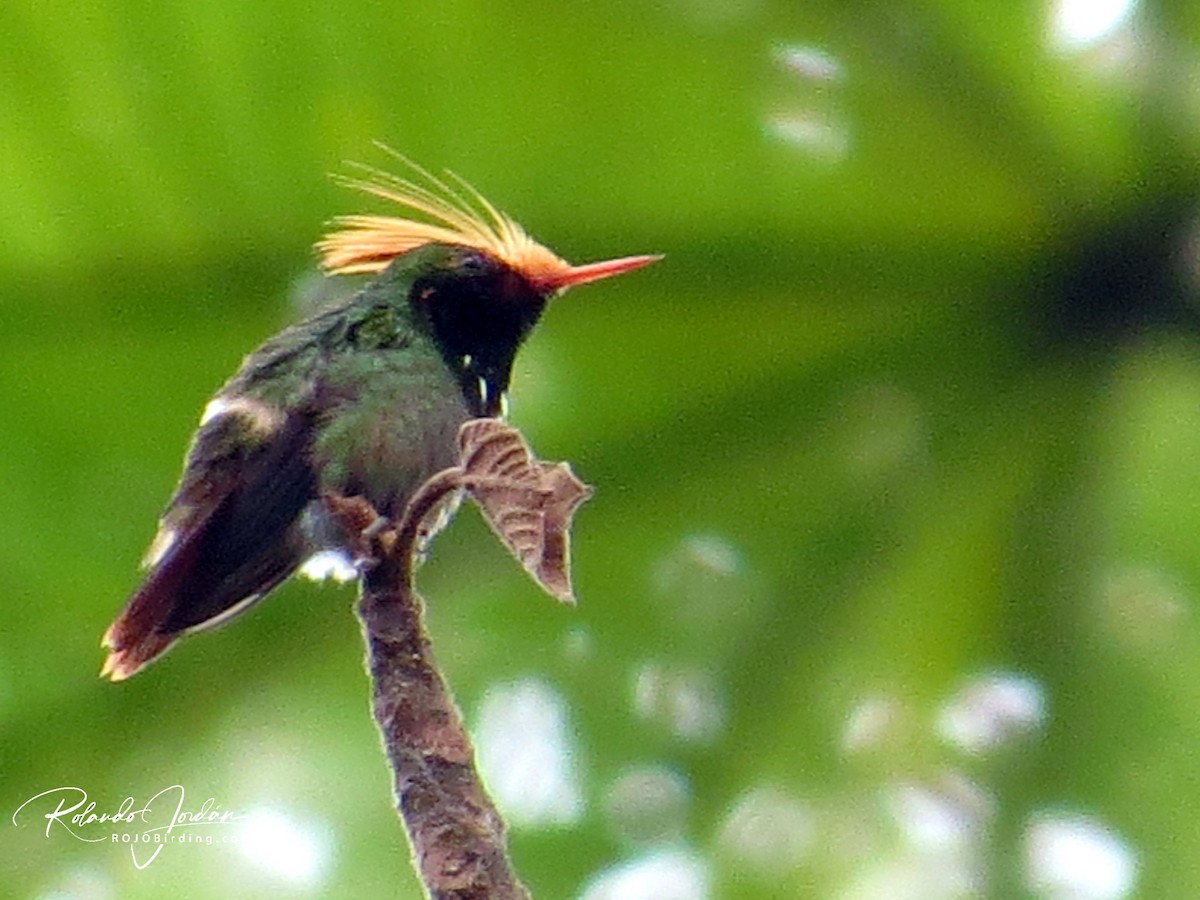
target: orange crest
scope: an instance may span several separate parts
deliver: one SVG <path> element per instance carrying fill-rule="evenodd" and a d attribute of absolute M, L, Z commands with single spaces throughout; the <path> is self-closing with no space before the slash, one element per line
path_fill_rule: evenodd
<path fill-rule="evenodd" d="M 643 255 L 574 267 L 532 238 L 518 223 L 500 211 L 463 179 L 448 172 L 444 181 L 394 151 L 389 151 L 414 173 L 413 180 L 363 166 L 370 179 L 345 179 L 347 185 L 397 204 L 417 216 L 352 215 L 335 218 L 338 229 L 326 235 L 317 245 L 324 269 L 333 274 L 377 273 L 386 267 L 395 257 L 426 244 L 441 243 L 466 246 L 486 252 L 518 272 L 537 288 L 550 293 L 638 268 L 661 257 Z"/>

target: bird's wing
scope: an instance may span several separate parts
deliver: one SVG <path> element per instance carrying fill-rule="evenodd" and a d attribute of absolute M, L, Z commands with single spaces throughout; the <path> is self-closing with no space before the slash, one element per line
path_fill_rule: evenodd
<path fill-rule="evenodd" d="M 317 495 L 316 480 L 309 458 L 314 426 L 313 416 L 281 409 L 243 395 L 220 394 L 209 406 L 204 421 L 189 452 L 180 486 L 163 516 L 161 528 L 147 556 L 148 575 L 103 638 L 110 653 L 102 672 L 117 681 L 127 677 L 167 649 L 182 633 L 219 624 L 251 604 L 287 577 L 305 557 L 307 550 L 298 522 L 304 507 Z"/>

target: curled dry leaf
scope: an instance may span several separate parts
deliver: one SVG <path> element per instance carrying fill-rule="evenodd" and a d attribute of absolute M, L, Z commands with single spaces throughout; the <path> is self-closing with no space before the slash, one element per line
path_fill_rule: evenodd
<path fill-rule="evenodd" d="M 591 494 L 591 488 L 577 478 L 566 463 L 552 464 L 536 460 L 518 431 L 496 419 L 475 419 L 464 424 L 459 432 L 461 486 L 467 490 L 479 506 L 485 518 L 502 543 L 541 587 L 559 601 L 574 603 L 569 572 L 569 529 L 574 512 Z"/>

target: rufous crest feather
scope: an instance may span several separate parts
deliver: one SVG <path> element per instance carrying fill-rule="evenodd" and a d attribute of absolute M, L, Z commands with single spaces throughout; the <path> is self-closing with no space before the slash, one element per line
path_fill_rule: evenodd
<path fill-rule="evenodd" d="M 547 292 L 555 291 L 629 271 L 655 261 L 659 256 L 641 256 L 573 266 L 533 239 L 518 223 L 495 207 L 465 180 L 447 171 L 445 179 L 437 177 L 399 153 L 379 145 L 412 172 L 412 179 L 359 165 L 368 177 L 361 179 L 342 179 L 346 185 L 396 204 L 416 216 L 351 215 L 335 218 L 336 228 L 317 243 L 323 267 L 332 274 L 376 273 L 384 269 L 395 257 L 426 244 L 443 243 L 470 247 L 492 255 Z"/>
<path fill-rule="evenodd" d="M 447 171 L 445 179 L 439 178 L 401 155 L 389 150 L 415 177 L 407 178 L 368 167 L 361 167 L 369 177 L 361 179 L 345 179 L 345 184 L 403 207 L 422 218 L 374 215 L 349 215 L 335 219 L 338 228 L 318 242 L 324 268 L 334 274 L 378 273 L 396 256 L 431 242 L 468 246 L 489 253 L 534 280 L 550 280 L 570 269 L 570 264 L 533 239 L 512 219 L 498 210 L 466 181 Z"/>

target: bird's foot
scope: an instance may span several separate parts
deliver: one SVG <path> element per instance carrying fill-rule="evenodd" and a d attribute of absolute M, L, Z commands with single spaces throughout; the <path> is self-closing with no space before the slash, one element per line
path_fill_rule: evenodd
<path fill-rule="evenodd" d="M 361 573 L 377 566 L 385 550 L 382 544 L 390 533 L 391 521 L 380 515 L 367 500 L 359 496 L 347 497 L 326 492 L 321 498 L 331 520 L 336 523 L 342 533 L 344 550 L 350 555 L 354 567 Z"/>

